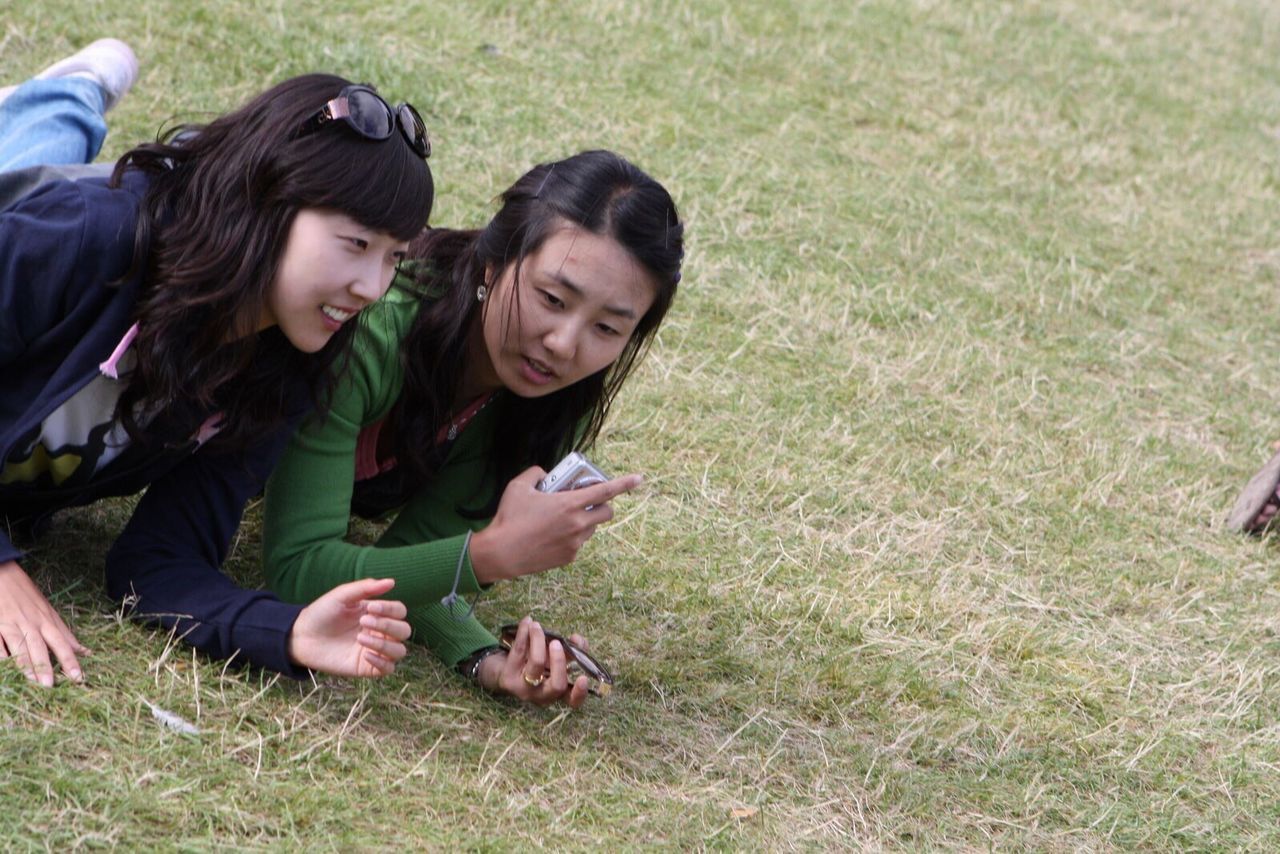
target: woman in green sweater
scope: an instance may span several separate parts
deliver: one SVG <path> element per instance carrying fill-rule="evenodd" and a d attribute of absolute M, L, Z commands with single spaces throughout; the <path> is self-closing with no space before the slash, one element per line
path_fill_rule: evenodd
<path fill-rule="evenodd" d="M 339 584 L 366 577 L 395 578 L 397 595 L 407 606 L 415 637 L 486 689 L 543 705 L 562 702 L 577 708 L 587 695 L 587 677 L 569 683 L 562 644 L 547 640 L 537 621 L 524 619 L 509 652 L 475 619 L 457 594 L 475 595 L 488 584 L 569 564 L 598 525 L 612 518 L 611 500 L 642 482 L 637 474 L 571 492 L 541 493 L 535 484 L 568 450 L 592 446 L 616 393 L 657 330 L 676 292 L 683 253 L 683 228 L 673 201 L 662 185 L 616 154 L 597 150 L 533 168 L 503 194 L 500 211 L 482 231 L 427 230 L 409 249 L 415 260 L 381 302 L 365 310 L 347 375 L 326 418 L 309 424 L 296 435 L 266 489 L 263 559 L 270 584 L 286 601 L 309 602 Z M 349 514 L 395 518 L 373 547 L 346 543 Z"/>

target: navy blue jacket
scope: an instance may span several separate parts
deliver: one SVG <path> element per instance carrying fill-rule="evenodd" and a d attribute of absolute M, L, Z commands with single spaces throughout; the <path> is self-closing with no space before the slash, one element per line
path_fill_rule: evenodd
<path fill-rule="evenodd" d="M 267 591 L 241 589 L 220 571 L 247 501 L 258 493 L 308 406 L 301 380 L 284 424 L 243 452 L 218 452 L 215 444 L 198 449 L 192 435 L 207 413 L 176 410 L 160 414 L 148 429 L 157 437 L 156 451 L 79 489 L 24 490 L 20 485 L 0 486 L 0 515 L 35 516 L 108 496 L 147 491 L 106 558 L 106 587 L 111 597 L 133 601 L 133 614 L 174 629 L 185 641 L 212 656 L 245 661 L 299 678 L 307 673 L 287 658 L 287 638 L 302 607 L 284 603 Z M 137 276 L 120 281 L 131 268 L 137 217 L 148 179 L 130 172 L 119 189 L 109 189 L 103 179 L 49 182 L 0 213 L 0 447 L 0 464 L 46 416 L 92 379 L 132 323 L 141 286 Z M 23 556 L 0 528 L 0 563 Z"/>

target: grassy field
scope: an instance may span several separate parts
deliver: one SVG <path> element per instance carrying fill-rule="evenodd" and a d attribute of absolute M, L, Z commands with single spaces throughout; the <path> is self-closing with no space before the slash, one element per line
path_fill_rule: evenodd
<path fill-rule="evenodd" d="M 572 568 L 502 587 L 478 611 L 492 625 L 532 610 L 550 626 L 583 631 L 622 677 L 614 696 L 569 716 L 520 708 L 475 693 L 420 649 L 385 683 L 297 685 L 199 660 L 161 634 L 121 621 L 100 589 L 101 555 L 130 509 L 125 501 L 61 515 L 29 564 L 91 648 L 87 686 L 42 690 L 0 667 L 0 848 L 85 846 L 383 848 L 790 848 L 1277 849 L 1280 840 L 1280 549 L 1224 532 L 1221 520 L 1235 492 L 1280 436 L 1280 365 L 1267 348 L 1280 331 L 1280 9 L 1265 0 L 1136 0 L 687 3 L 273 3 L 94 0 L 71 5 L 0 0 L 0 79 L 17 81 L 100 34 L 129 39 L 144 63 L 136 89 L 113 114 L 107 159 L 170 119 L 220 112 L 282 76 L 323 68 L 368 81 L 419 106 L 433 130 L 438 224 L 480 224 L 494 195 L 532 163 L 600 145 L 622 151 L 669 184 L 689 222 L 688 266 L 676 307 L 649 359 L 621 400 L 598 459 L 609 471 L 643 470 L 650 482 Z M 259 584 L 257 509 L 249 511 L 230 571 Z M 148 702 L 195 722 L 201 734 L 183 737 L 157 725 Z"/>

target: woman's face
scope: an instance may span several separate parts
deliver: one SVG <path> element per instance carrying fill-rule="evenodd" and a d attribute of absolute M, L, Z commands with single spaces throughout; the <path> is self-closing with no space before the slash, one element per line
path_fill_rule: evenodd
<path fill-rule="evenodd" d="M 484 388 L 504 387 L 524 398 L 545 396 L 605 369 L 621 355 L 636 326 L 653 303 L 657 288 L 650 275 L 618 241 L 566 223 L 551 233 L 538 250 L 525 257 L 518 276 L 513 262 L 496 279 L 481 315 L 484 357 L 476 380 Z"/>
<path fill-rule="evenodd" d="M 319 351 L 344 324 L 352 321 L 362 308 L 381 297 L 389 287 L 398 264 L 405 256 L 407 244 L 388 234 L 368 229 L 344 214 L 327 209 L 302 209 L 295 215 L 278 271 L 259 322 L 259 330 L 278 324 L 286 337 L 299 350 L 310 353 Z"/>

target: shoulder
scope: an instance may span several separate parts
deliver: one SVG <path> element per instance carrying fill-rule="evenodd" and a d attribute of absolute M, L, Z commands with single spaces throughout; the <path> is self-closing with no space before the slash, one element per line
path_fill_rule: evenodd
<path fill-rule="evenodd" d="M 135 218 L 149 186 L 149 178 L 137 172 L 126 173 L 118 187 L 109 186 L 109 175 L 97 169 L 81 175 L 62 167 L 38 167 L 0 176 L 0 203 L 6 203 L 2 212 L 40 218 L 55 222 L 65 219 L 76 220 L 90 218 L 95 225 L 107 225 L 122 217 Z"/>
<path fill-rule="evenodd" d="M 379 350 L 399 350 L 399 344 L 409 332 L 421 306 L 421 301 L 406 285 L 404 280 L 398 275 L 391 287 L 383 297 L 362 311 L 360 317 L 360 325 L 357 331 L 355 345 L 359 349 L 372 351 Z"/>
<path fill-rule="evenodd" d="M 42 165 L 0 173 L 0 210 L 8 208 L 43 186 L 62 180 L 76 180 L 86 178 L 105 178 L 110 176 L 112 168 L 110 164 L 95 164 Z"/>
<path fill-rule="evenodd" d="M 411 292 L 400 287 L 398 278 L 388 292 L 378 301 L 364 309 L 360 315 L 353 345 L 356 358 L 374 369 L 390 369 L 392 365 L 399 365 L 399 356 L 402 343 L 410 331 L 417 316 L 421 303 Z"/>
<path fill-rule="evenodd" d="M 115 276 L 123 273 L 131 260 L 138 217 L 148 182 L 142 175 L 129 175 L 119 188 L 108 187 L 106 177 L 96 176 L 75 180 L 60 178 L 44 181 L 3 211 L 11 227 L 21 231 L 23 242 L 42 243 L 65 254 L 94 257 L 95 267 L 114 269 Z"/>
<path fill-rule="evenodd" d="M 79 180 L 54 180 L 44 183 L 0 212 L 0 309 L 10 316 L 11 326 L 21 326 L 33 334 L 77 306 L 85 312 L 100 311 L 105 302 L 134 299 L 131 288 L 106 289 L 103 285 L 121 280 L 132 266 L 138 215 L 147 184 L 145 180 L 133 179 L 120 188 L 108 188 L 105 179 L 94 178 Z"/>
<path fill-rule="evenodd" d="M 381 300 L 364 309 L 360 314 L 347 368 L 339 394 L 349 417 L 357 418 L 360 423 L 369 423 L 385 416 L 399 395 L 403 384 L 402 345 L 416 319 L 420 303 L 413 294 L 394 286 Z M 359 403 L 352 410 L 351 396 L 359 397 Z"/>
<path fill-rule="evenodd" d="M 98 254 L 123 254 L 125 266 L 131 261 L 138 221 L 149 182 L 141 173 L 129 172 L 119 187 L 109 187 L 106 178 L 89 178 L 66 182 L 81 199 L 86 216 L 84 249 Z"/>

